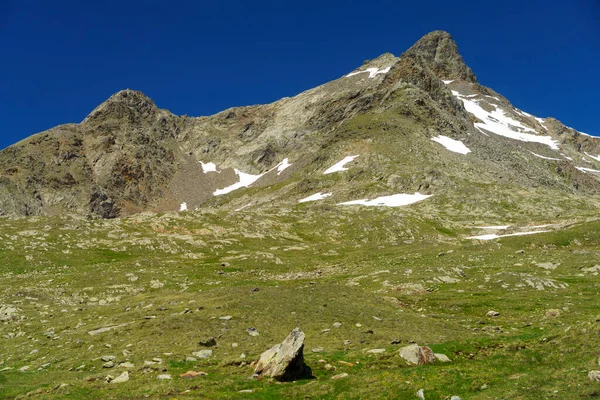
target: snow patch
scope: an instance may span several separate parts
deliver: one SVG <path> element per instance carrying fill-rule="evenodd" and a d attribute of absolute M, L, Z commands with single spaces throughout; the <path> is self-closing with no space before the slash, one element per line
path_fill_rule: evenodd
<path fill-rule="evenodd" d="M 235 168 L 235 173 L 239 178 L 238 182 L 225 188 L 216 190 L 213 194 L 215 196 L 223 195 L 235 190 L 239 189 L 243 187 L 248 187 L 255 182 L 265 174 L 257 175 L 247 174 L 242 172 Z"/>
<path fill-rule="evenodd" d="M 528 142 L 534 142 L 544 144 L 555 150 L 558 150 L 558 142 L 550 136 L 546 136 L 538 135 L 534 129 L 525 126 L 519 121 L 512 118 L 501 109 L 494 105 L 490 105 L 495 108 L 491 113 L 482 108 L 479 103 L 482 100 L 473 99 L 469 99 L 470 96 L 463 95 L 456 91 L 452 91 L 452 94 L 463 102 L 465 109 L 483 122 L 478 122 L 473 125 L 479 129 L 484 129 L 495 134 L 517 140 Z"/>
<path fill-rule="evenodd" d="M 593 159 L 597 161 L 600 161 L 600 154 L 599 156 L 595 156 L 590 154 L 586 152 L 584 152 L 586 155 Z"/>
<path fill-rule="evenodd" d="M 239 189 L 243 187 L 248 187 L 251 185 L 263 176 L 272 171 L 276 169 L 278 170 L 278 175 L 287 168 L 292 165 L 286 157 L 284 160 L 273 168 L 259 175 L 254 175 L 245 173 L 237 169 L 234 169 L 235 173 L 239 178 L 238 182 L 225 188 L 216 190 L 213 194 L 215 196 L 223 195 L 235 190 Z"/>
<path fill-rule="evenodd" d="M 348 156 L 339 162 L 335 164 L 326 170 L 323 174 L 330 174 L 335 172 L 339 172 L 348 170 L 349 169 L 344 167 L 344 166 L 358 157 L 360 155 L 356 155 L 354 156 Z"/>
<path fill-rule="evenodd" d="M 188 209 L 187 204 L 188 203 L 184 202 L 180 204 L 180 209 L 179 211 L 181 212 L 189 210 Z"/>
<path fill-rule="evenodd" d="M 487 240 L 491 240 L 504 237 L 529 235 L 541 233 L 550 232 L 551 231 L 544 230 L 542 231 L 521 232 L 515 233 L 502 235 L 490 234 L 476 236 L 468 237 L 467 239 Z"/>
<path fill-rule="evenodd" d="M 473 227 L 476 229 L 482 229 L 499 230 L 504 230 L 510 227 L 511 226 L 507 225 L 505 226 L 489 226 Z"/>
<path fill-rule="evenodd" d="M 299 199 L 299 203 L 301 203 L 315 201 L 321 200 L 332 195 L 332 193 L 324 193 L 318 192 L 320 193 L 317 193 L 307 197 L 300 200 Z"/>
<path fill-rule="evenodd" d="M 561 157 L 562 156 L 566 159 L 571 161 L 573 160 L 572 158 L 565 155 L 566 154 L 561 153 Z"/>
<path fill-rule="evenodd" d="M 381 74 L 385 74 L 389 72 L 391 68 L 392 67 L 388 67 L 384 69 L 374 68 L 367 68 L 366 70 L 354 72 L 347 75 L 346 76 L 346 77 L 350 77 L 361 73 L 368 72 L 369 74 L 368 78 L 374 78 L 376 75 Z"/>
<path fill-rule="evenodd" d="M 458 140 L 452 139 L 446 136 L 439 135 L 438 137 L 431 138 L 431 140 L 441 144 L 443 146 L 448 150 L 454 152 L 465 155 L 472 151 L 465 146 L 462 142 Z"/>
<path fill-rule="evenodd" d="M 292 165 L 291 163 L 290 165 L 288 158 L 284 158 L 282 162 L 277 166 L 278 174 L 276 175 L 279 175 L 286 169 Z"/>
<path fill-rule="evenodd" d="M 575 168 L 585 173 L 590 172 L 600 173 L 600 170 L 590 169 L 592 168 L 579 167 L 577 167 Z"/>
<path fill-rule="evenodd" d="M 200 163 L 202 167 L 203 173 L 213 172 L 217 172 L 216 165 L 217 164 L 211 163 L 213 162 L 203 163 L 201 160 Z"/>
<path fill-rule="evenodd" d="M 238 212 L 236 211 L 240 211 L 253 205 L 251 204 L 253 203 L 248 203 L 250 204 L 247 204 L 239 208 L 234 210 L 234 211 Z"/>
<path fill-rule="evenodd" d="M 388 196 L 384 196 L 376 198 L 371 200 L 365 199 L 355 200 L 336 204 L 339 205 L 360 205 L 378 207 L 384 206 L 389 207 L 395 207 L 407 205 L 415 203 L 427 199 L 433 195 L 423 195 L 417 192 L 413 194 L 397 194 Z"/>
<path fill-rule="evenodd" d="M 540 155 L 536 153 L 530 151 L 530 153 L 539 158 L 545 159 L 547 160 L 562 161 L 561 159 L 548 157 Z"/>

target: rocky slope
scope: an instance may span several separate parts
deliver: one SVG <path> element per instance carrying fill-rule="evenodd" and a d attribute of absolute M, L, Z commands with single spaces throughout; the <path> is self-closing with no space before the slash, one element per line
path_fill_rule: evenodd
<path fill-rule="evenodd" d="M 111 218 L 143 211 L 173 211 L 212 206 L 236 209 L 276 204 L 290 206 L 307 197 L 321 193 L 317 203 L 334 204 L 350 201 L 417 192 L 434 196 L 419 205 L 427 211 L 472 212 L 560 213 L 575 207 L 596 207 L 600 185 L 600 140 L 567 127 L 552 118 L 541 119 L 514 108 L 506 98 L 479 84 L 473 72 L 464 62 L 450 34 L 438 31 L 426 35 L 398 58 L 388 53 L 369 61 L 350 74 L 290 98 L 284 98 L 272 104 L 228 109 L 213 116 L 196 118 L 178 116 L 159 108 L 144 94 L 130 90 L 119 91 L 91 112 L 80 124 L 63 125 L 31 137 L 0 152 L 0 215 L 50 215 L 71 212 Z M 337 173 L 322 173 L 347 156 L 356 156 Z"/>

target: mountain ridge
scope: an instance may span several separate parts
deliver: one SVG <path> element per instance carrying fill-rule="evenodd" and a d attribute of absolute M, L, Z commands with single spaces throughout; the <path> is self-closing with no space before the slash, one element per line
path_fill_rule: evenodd
<path fill-rule="evenodd" d="M 576 193 L 594 196 L 598 193 L 597 172 L 600 168 L 600 141 L 565 126 L 555 119 L 541 119 L 514 108 L 506 98 L 479 84 L 474 74 L 464 61 L 451 35 L 441 30 L 426 35 L 398 57 L 385 53 L 340 78 L 270 104 L 231 108 L 210 116 L 194 117 L 178 116 L 156 106 L 153 100 L 141 92 L 128 89 L 117 92 L 99 105 L 79 124 L 62 125 L 32 136 L 0 152 L 0 211 L 10 215 L 36 215 L 72 212 L 112 217 L 146 211 L 177 211 L 185 203 L 191 210 L 204 205 L 236 209 L 245 189 L 221 198 L 222 189 L 241 183 L 244 173 L 255 178 L 249 186 L 263 189 L 257 204 L 289 204 L 319 188 L 330 190 L 337 184 L 342 201 L 357 196 L 390 194 L 394 190 L 435 188 L 447 193 L 454 187 L 471 187 L 479 182 L 494 182 L 500 192 L 515 184 L 559 190 L 562 196 Z M 463 166 L 447 149 L 441 154 L 432 139 L 440 136 L 451 138 L 474 148 Z M 339 183 L 319 174 L 338 159 L 359 152 L 363 154 Z M 278 174 L 271 171 L 284 160 L 292 165 Z M 214 163 L 220 171 L 204 171 L 205 163 Z M 510 180 L 505 184 L 499 172 L 503 170 Z M 561 154 L 546 153 L 555 147 L 561 149 Z M 398 173 L 398 169 L 413 170 L 412 174 Z M 281 191 L 271 189 L 283 185 Z"/>

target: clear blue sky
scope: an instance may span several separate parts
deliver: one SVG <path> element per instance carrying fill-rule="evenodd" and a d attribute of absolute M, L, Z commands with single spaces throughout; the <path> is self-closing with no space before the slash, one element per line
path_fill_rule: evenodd
<path fill-rule="evenodd" d="M 363 60 L 388 52 L 399 55 L 427 32 L 438 29 L 449 31 L 458 43 L 460 52 L 483 84 L 504 95 L 519 108 L 541 117 L 552 116 L 584 132 L 600 135 L 598 120 L 600 100 L 600 8 L 598 0 L 498 1 L 339 1 L 335 0 L 271 1 L 142 1 L 0 0 L 0 149 L 32 134 L 62 123 L 79 122 L 97 105 L 122 88 L 142 90 L 160 106 L 178 114 L 209 115 L 229 107 L 271 102 L 339 77 L 362 64 Z"/>

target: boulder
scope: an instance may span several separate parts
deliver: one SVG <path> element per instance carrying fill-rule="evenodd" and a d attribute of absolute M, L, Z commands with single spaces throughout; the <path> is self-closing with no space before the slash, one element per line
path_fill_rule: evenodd
<path fill-rule="evenodd" d="M 273 378 L 279 381 L 291 381 L 303 379 L 307 379 L 312 377 L 312 371 L 305 363 L 303 354 L 305 334 L 297 327 L 289 334 L 281 344 L 277 344 L 262 354 L 259 361 L 256 365 L 254 373 L 259 377 L 266 376 Z"/>
<path fill-rule="evenodd" d="M 418 344 L 414 344 L 401 348 L 399 351 L 400 356 L 409 364 L 414 365 L 419 365 L 430 364 L 435 362 L 436 358 L 433 351 L 429 347 L 425 346 L 419 346 Z"/>

